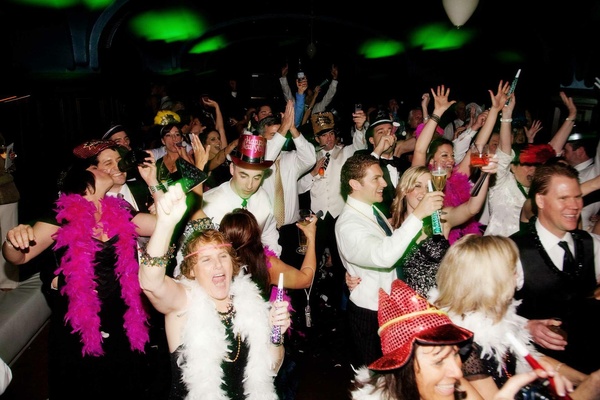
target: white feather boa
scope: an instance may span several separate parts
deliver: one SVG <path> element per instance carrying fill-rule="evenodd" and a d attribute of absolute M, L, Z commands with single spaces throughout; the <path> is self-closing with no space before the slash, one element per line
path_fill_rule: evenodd
<path fill-rule="evenodd" d="M 187 322 L 182 331 L 182 347 L 178 362 L 182 370 L 182 378 L 189 392 L 186 399 L 228 399 L 221 387 L 223 375 L 221 363 L 225 357 L 229 357 L 225 328 L 220 319 L 213 301 L 200 286 L 198 282 L 182 279 L 182 283 L 190 288 L 187 316 Z M 275 361 L 271 359 L 269 317 L 269 303 L 263 300 L 256 285 L 251 281 L 250 276 L 240 273 L 233 281 L 230 292 L 233 297 L 233 305 L 236 312 L 233 322 L 235 333 L 240 333 L 242 340 L 246 340 L 249 345 L 249 353 L 244 375 L 244 392 L 247 399 L 276 400 L 277 396 L 274 387 L 274 373 L 271 368 Z"/>
<path fill-rule="evenodd" d="M 516 373 L 530 371 L 531 368 L 526 361 L 517 355 L 508 342 L 506 338 L 506 332 L 512 332 L 516 339 L 526 346 L 531 355 L 538 358 L 541 354 L 533 347 L 531 335 L 526 327 L 528 320 L 520 316 L 516 313 L 516 309 L 521 301 L 513 300 L 504 317 L 500 322 L 496 323 L 490 318 L 479 312 L 471 312 L 464 315 L 458 315 L 445 309 L 453 323 L 469 330 L 474 333 L 473 341 L 479 345 L 482 349 L 481 358 L 486 359 L 495 358 L 498 363 L 498 372 L 502 374 L 503 360 L 503 356 L 508 351 L 512 351 L 516 356 L 517 360 Z M 432 289 L 429 294 L 429 302 L 434 303 L 437 296 L 437 289 Z"/>

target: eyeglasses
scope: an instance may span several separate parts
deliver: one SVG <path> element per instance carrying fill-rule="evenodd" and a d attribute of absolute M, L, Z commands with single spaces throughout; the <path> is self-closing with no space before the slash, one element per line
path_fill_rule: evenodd
<path fill-rule="evenodd" d="M 166 134 L 165 133 L 164 138 L 178 139 L 183 137 L 182 136 L 181 133 L 172 133 L 168 134 Z"/>

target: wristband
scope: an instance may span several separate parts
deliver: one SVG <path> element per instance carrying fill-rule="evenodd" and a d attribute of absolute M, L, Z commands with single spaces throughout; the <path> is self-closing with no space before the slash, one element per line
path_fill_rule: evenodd
<path fill-rule="evenodd" d="M 565 117 L 565 121 L 575 122 L 575 118 L 571 118 L 567 117 L 566 119 Z"/>
<path fill-rule="evenodd" d="M 164 192 L 165 190 L 164 184 L 160 183 L 154 186 L 149 186 L 148 188 L 151 194 L 153 195 L 157 192 L 160 191 Z"/>
<path fill-rule="evenodd" d="M 510 123 L 514 120 L 511 118 L 500 118 L 500 122 L 503 123 Z"/>

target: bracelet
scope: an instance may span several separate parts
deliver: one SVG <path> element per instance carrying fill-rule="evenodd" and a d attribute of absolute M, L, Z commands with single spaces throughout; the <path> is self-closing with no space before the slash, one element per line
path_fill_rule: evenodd
<path fill-rule="evenodd" d="M 13 248 L 15 248 L 9 240 L 8 237 L 8 232 L 5 237 L 5 241 L 7 244 L 9 246 Z"/>
<path fill-rule="evenodd" d="M 565 121 L 575 122 L 575 118 L 571 118 L 567 117 L 566 119 L 565 117 Z"/>
<path fill-rule="evenodd" d="M 429 119 L 433 120 L 434 121 L 438 124 L 440 123 L 440 117 L 437 115 L 433 113 L 431 115 L 430 113 Z"/>
<path fill-rule="evenodd" d="M 554 372 L 559 372 L 560 368 L 565 364 L 561 362 L 557 364 L 554 369 L 556 371 Z"/>
<path fill-rule="evenodd" d="M 166 268 L 169 262 L 169 260 L 173 258 L 175 248 L 175 244 L 172 244 L 167 251 L 165 255 L 157 257 L 153 257 L 148 254 L 146 248 L 142 247 L 140 250 L 140 264 L 147 265 L 145 266 L 153 267 Z"/>
<path fill-rule="evenodd" d="M 500 118 L 500 122 L 503 123 L 510 123 L 514 120 L 511 118 Z"/>
<path fill-rule="evenodd" d="M 148 188 L 151 194 L 153 195 L 157 192 L 161 191 L 164 192 L 165 190 L 165 186 L 161 183 L 158 184 L 154 186 L 149 186 Z"/>
<path fill-rule="evenodd" d="M 426 122 L 431 118 L 428 116 L 423 118 L 423 122 Z"/>

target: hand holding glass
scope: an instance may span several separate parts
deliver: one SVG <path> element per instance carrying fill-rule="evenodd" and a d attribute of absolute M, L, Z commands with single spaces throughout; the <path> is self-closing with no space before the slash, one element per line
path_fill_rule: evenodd
<path fill-rule="evenodd" d="M 303 231 L 298 227 L 299 246 L 296 250 L 297 253 L 302 255 L 306 254 L 307 248 L 307 238 Z M 300 209 L 298 215 L 299 217 L 297 222 L 298 224 L 307 225 L 310 223 L 311 211 L 310 209 Z"/>
<path fill-rule="evenodd" d="M 471 153 L 470 157 L 471 165 L 478 168 L 488 165 L 490 157 L 489 150 L 489 146 L 486 144 L 483 145 L 479 144 L 472 144 L 470 149 Z"/>

